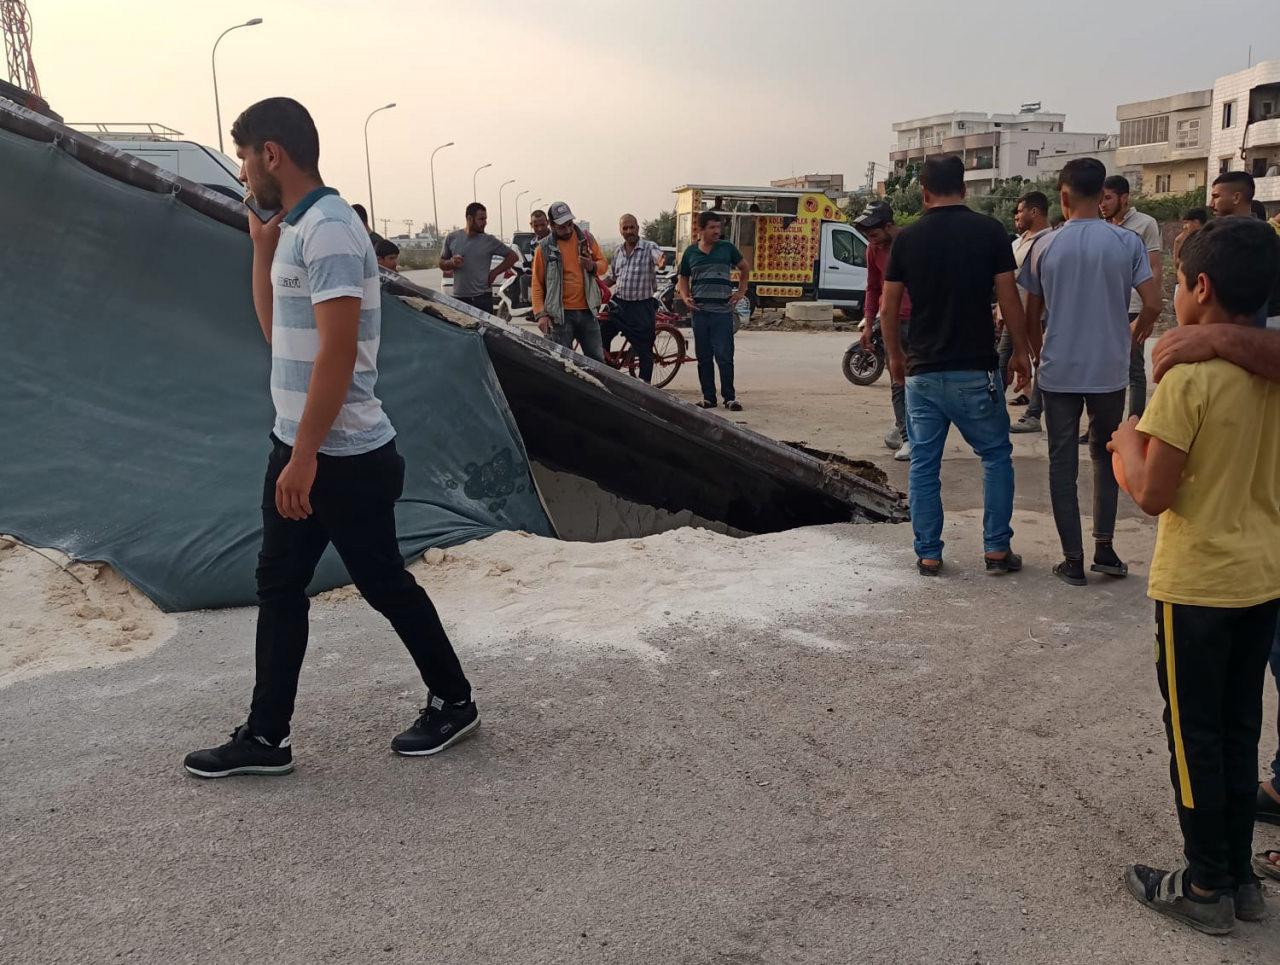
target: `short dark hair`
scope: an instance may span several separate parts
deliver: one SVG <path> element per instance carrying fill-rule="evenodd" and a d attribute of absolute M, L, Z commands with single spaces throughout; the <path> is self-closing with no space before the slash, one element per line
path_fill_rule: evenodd
<path fill-rule="evenodd" d="M 355 203 L 351 205 L 352 209 L 360 218 L 363 223 L 368 227 L 368 215 L 366 209 L 360 203 Z"/>
<path fill-rule="evenodd" d="M 481 203 L 472 201 L 474 202 L 468 204 L 465 210 L 465 216 L 468 218 L 473 218 L 478 212 L 485 211 L 487 214 L 487 209 L 485 205 Z"/>
<path fill-rule="evenodd" d="M 1193 207 L 1184 212 L 1181 220 L 1186 221 L 1197 221 L 1205 225 L 1209 220 L 1209 216 L 1207 208 L 1203 207 Z"/>
<path fill-rule="evenodd" d="M 712 210 L 705 210 L 700 213 L 697 220 L 697 225 L 700 230 L 712 223 L 722 223 L 723 219 L 720 214 Z"/>
<path fill-rule="evenodd" d="M 1032 208 L 1040 211 L 1047 217 L 1049 210 L 1049 202 L 1045 194 L 1039 191 L 1030 191 L 1021 196 L 1018 200 L 1025 208 Z"/>
<path fill-rule="evenodd" d="M 922 187 L 939 196 L 954 196 L 964 193 L 964 162 L 960 157 L 952 155 L 927 158 L 920 174 L 920 182 Z"/>
<path fill-rule="evenodd" d="M 319 141 L 317 129 L 308 110 L 295 99 L 284 97 L 275 97 L 262 100 L 245 109 L 232 124 L 231 135 L 236 145 L 260 151 L 268 140 L 281 146 L 296 166 L 305 173 L 318 176 Z"/>
<path fill-rule="evenodd" d="M 545 219 L 548 217 L 546 211 L 542 209 L 535 209 L 530 212 L 529 217 L 531 221 L 536 217 L 540 217 Z"/>
<path fill-rule="evenodd" d="M 1118 195 L 1131 194 L 1131 189 L 1130 182 L 1123 175 L 1112 175 L 1105 178 L 1102 189 L 1112 191 Z"/>
<path fill-rule="evenodd" d="M 1248 172 L 1234 170 L 1224 172 L 1218 175 L 1213 182 L 1215 186 L 1220 184 L 1237 185 L 1242 194 L 1249 200 L 1253 199 L 1255 191 L 1255 185 L 1254 178 Z"/>
<path fill-rule="evenodd" d="M 1106 179 L 1105 166 L 1097 158 L 1077 158 L 1067 162 L 1059 173 L 1058 184 L 1059 189 L 1065 187 L 1075 197 L 1081 199 L 1093 199 L 1101 196 Z"/>
<path fill-rule="evenodd" d="M 1206 275 L 1212 284 L 1216 301 L 1235 316 L 1254 315 L 1268 299 L 1280 270 L 1280 239 L 1270 225 L 1255 219 L 1233 217 L 1213 219 L 1185 241 L 1180 252 L 1180 268 L 1188 285 L 1193 286 L 1200 274 Z"/>
<path fill-rule="evenodd" d="M 400 248 L 394 243 L 384 238 L 378 241 L 375 246 L 375 254 L 378 259 L 390 256 L 398 256 L 400 252 Z"/>

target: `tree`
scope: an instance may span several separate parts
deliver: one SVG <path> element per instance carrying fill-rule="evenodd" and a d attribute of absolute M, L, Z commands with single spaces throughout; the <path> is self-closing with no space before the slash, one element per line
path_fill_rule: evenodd
<path fill-rule="evenodd" d="M 669 247 L 675 245 L 675 210 L 667 210 L 659 213 L 654 219 L 644 221 L 642 227 L 642 236 L 647 239 L 661 246 Z"/>

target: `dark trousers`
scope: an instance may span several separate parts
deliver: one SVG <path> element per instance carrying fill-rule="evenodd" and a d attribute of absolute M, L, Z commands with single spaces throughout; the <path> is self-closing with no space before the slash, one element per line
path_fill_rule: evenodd
<path fill-rule="evenodd" d="M 734 384 L 734 337 L 732 312 L 710 312 L 693 310 L 691 324 L 693 330 L 699 382 L 704 399 L 714 404 L 716 400 L 715 369 L 719 368 L 721 393 L 725 402 L 734 400 L 736 396 Z"/>
<path fill-rule="evenodd" d="M 397 543 L 394 505 L 403 488 L 405 463 L 392 442 L 372 452 L 350 457 L 319 455 L 316 478 L 310 497 L 313 514 L 300 522 L 284 518 L 275 510 L 275 485 L 293 450 L 274 438 L 262 494 L 263 538 L 257 571 L 259 606 L 256 640 L 256 678 L 249 721 L 250 731 L 276 743 L 289 734 L 299 676 L 307 646 L 309 601 L 305 591 L 328 544 L 332 542 L 363 598 L 391 622 L 432 693 L 447 701 L 466 700 L 471 689 L 431 600 L 406 569 Z"/>
<path fill-rule="evenodd" d="M 627 300 L 615 298 L 610 301 L 608 320 L 601 323 L 602 346 L 607 353 L 614 338 L 620 333 L 626 338 L 636 356 L 640 378 L 647 383 L 651 381 L 654 362 L 653 351 L 656 334 L 657 299 Z"/>
<path fill-rule="evenodd" d="M 1170 753 L 1170 773 L 1192 882 L 1204 889 L 1228 888 L 1253 881 L 1251 858 L 1257 789 L 1257 754 L 1262 721 L 1263 677 L 1274 638 L 1280 599 L 1259 606 L 1231 609 L 1157 603 L 1157 677 L 1166 704 L 1164 718 Z"/>
<path fill-rule="evenodd" d="M 487 292 L 478 295 L 462 297 L 460 296 L 455 296 L 458 300 L 490 314 L 494 314 L 494 300 L 492 292 Z"/>
<path fill-rule="evenodd" d="M 1280 696 L 1280 616 L 1278 616 L 1270 658 L 1270 666 L 1278 696 Z M 1277 744 L 1276 754 L 1271 766 L 1272 774 L 1272 788 L 1280 793 L 1280 714 L 1277 719 Z"/>
<path fill-rule="evenodd" d="M 1129 371 L 1129 415 L 1141 417 L 1144 413 L 1147 402 L 1147 382 L 1144 345 L 1136 345 L 1131 348 Z M 1137 319 L 1137 313 L 1129 313 L 1129 319 L 1131 323 Z"/>
<path fill-rule="evenodd" d="M 1009 386 L 1009 367 L 1012 357 L 1012 343 L 1009 331 L 1006 327 L 1001 330 L 997 345 L 998 367 L 1006 392 Z"/>
<path fill-rule="evenodd" d="M 1089 413 L 1089 450 L 1093 465 L 1093 533 L 1096 540 L 1109 540 L 1113 537 L 1118 501 L 1118 486 L 1113 473 L 1111 455 L 1105 447 L 1123 418 L 1125 393 L 1122 389 L 1111 393 L 1072 394 L 1042 391 L 1045 425 L 1048 439 L 1050 492 L 1052 508 L 1064 555 L 1071 559 L 1083 559 L 1083 549 L 1077 487 L 1079 464 L 1079 422 L 1083 410 Z"/>
<path fill-rule="evenodd" d="M 905 383 L 891 383 L 891 402 L 895 419 L 895 426 L 904 440 L 909 440 L 909 420 L 906 401 L 906 390 Z M 899 336 L 902 349 L 906 352 L 909 344 L 910 318 L 899 320 Z"/>

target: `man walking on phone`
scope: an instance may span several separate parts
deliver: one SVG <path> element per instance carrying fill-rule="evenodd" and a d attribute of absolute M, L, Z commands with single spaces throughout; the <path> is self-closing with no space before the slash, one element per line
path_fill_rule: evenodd
<path fill-rule="evenodd" d="M 381 304 L 375 251 L 355 212 L 320 179 L 318 134 L 308 110 L 292 99 L 277 97 L 255 103 L 237 118 L 231 131 L 242 165 L 241 178 L 261 207 L 282 210 L 265 223 L 248 213 L 253 250 L 252 293 L 257 317 L 272 354 L 271 390 L 276 415 L 262 501 L 263 537 L 257 572 L 259 607 L 256 642 L 256 678 L 248 720 L 235 728 L 228 743 L 188 754 L 183 766 L 194 775 L 211 779 L 245 774 L 282 775 L 293 769 L 289 727 L 308 638 L 308 584 L 325 549 L 332 541 L 363 597 L 390 621 L 410 653 L 430 693 L 417 722 L 392 740 L 393 751 L 410 757 L 438 753 L 474 731 L 480 722 L 468 681 L 430 599 L 405 568 L 397 542 L 394 505 L 403 488 L 405 465 L 395 446 L 395 432 L 375 393 Z"/>

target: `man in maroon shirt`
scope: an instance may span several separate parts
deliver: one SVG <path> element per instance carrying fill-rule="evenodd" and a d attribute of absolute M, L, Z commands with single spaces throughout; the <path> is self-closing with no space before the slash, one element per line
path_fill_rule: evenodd
<path fill-rule="evenodd" d="M 867 253 L 867 285 L 863 318 L 877 323 L 885 271 L 893 241 L 900 229 L 894 224 L 892 207 L 884 202 L 873 202 L 854 223 L 869 242 Z M 885 435 L 886 447 L 896 450 L 894 458 L 898 461 L 909 461 L 911 457 L 911 446 L 905 399 L 905 385 L 894 382 L 891 386 L 891 396 L 896 425 Z M 907 341 L 911 307 L 909 296 L 903 291 L 900 313 L 900 330 L 904 347 Z M 872 348 L 872 325 L 864 325 L 862 336 L 863 348 L 870 352 Z"/>

